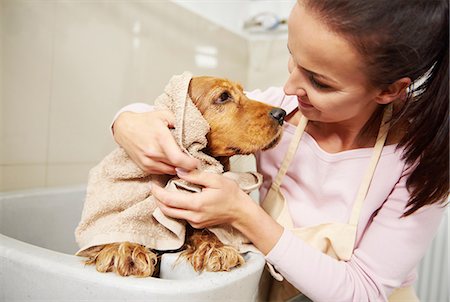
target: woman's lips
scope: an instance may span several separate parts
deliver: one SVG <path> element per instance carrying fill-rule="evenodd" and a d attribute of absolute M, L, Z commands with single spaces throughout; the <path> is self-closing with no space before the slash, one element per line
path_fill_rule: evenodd
<path fill-rule="evenodd" d="M 305 102 L 299 97 L 296 98 L 298 98 L 298 102 L 300 106 L 300 107 L 305 108 L 312 108 L 314 107 L 310 104 Z"/>

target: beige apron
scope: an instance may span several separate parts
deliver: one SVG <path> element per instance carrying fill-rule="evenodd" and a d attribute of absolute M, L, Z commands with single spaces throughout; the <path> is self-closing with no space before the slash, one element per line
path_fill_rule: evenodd
<path fill-rule="evenodd" d="M 262 204 L 263 209 L 268 213 L 279 223 L 285 228 L 291 231 L 298 237 L 324 253 L 338 260 L 349 261 L 353 253 L 356 238 L 357 226 L 361 209 L 384 145 L 386 140 L 389 128 L 389 122 L 392 115 L 392 105 L 389 105 L 384 112 L 373 153 L 368 167 L 358 191 L 348 223 L 326 223 L 307 227 L 295 228 L 287 207 L 287 203 L 280 189 L 281 182 L 295 154 L 308 120 L 303 115 L 298 125 L 292 141 L 289 146 L 287 153 L 282 163 L 279 171 L 269 190 Z M 268 296 L 268 300 L 273 301 L 285 301 L 300 294 L 300 292 L 296 289 L 277 272 L 275 270 L 272 265 L 268 264 L 269 271 L 275 279 L 283 282 L 272 282 Z M 416 296 L 412 287 L 396 289 L 389 298 L 389 302 L 398 301 L 418 301 Z"/>

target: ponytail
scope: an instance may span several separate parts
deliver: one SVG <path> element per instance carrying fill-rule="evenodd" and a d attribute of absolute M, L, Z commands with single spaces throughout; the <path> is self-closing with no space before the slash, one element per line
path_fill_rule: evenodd
<path fill-rule="evenodd" d="M 426 80 L 416 90 L 419 94 L 413 97 L 410 92 L 410 99 L 402 110 L 403 118 L 410 121 L 406 134 L 399 143 L 399 147 L 404 147 L 403 159 L 410 165 L 417 164 L 407 180 L 407 187 L 411 194 L 404 216 L 408 216 L 426 204 L 445 203 L 448 196 L 449 178 L 449 55 L 448 27 L 441 40 L 444 45 Z M 448 22 L 448 10 L 447 12 L 447 24 Z"/>

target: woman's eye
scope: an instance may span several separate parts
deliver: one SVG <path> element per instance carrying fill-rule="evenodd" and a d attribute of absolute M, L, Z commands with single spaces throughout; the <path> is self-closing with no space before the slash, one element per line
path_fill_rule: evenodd
<path fill-rule="evenodd" d="M 231 98 L 230 94 L 227 92 L 223 92 L 220 96 L 216 101 L 216 103 L 221 104 L 226 102 L 230 100 Z"/>
<path fill-rule="evenodd" d="M 325 84 L 319 82 L 311 75 L 310 74 L 309 79 L 311 83 L 315 88 L 323 90 L 328 89 L 332 88 L 331 87 Z"/>

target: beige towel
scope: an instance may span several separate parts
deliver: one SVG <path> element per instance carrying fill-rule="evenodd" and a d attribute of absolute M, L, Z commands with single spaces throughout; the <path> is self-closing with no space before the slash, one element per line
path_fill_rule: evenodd
<path fill-rule="evenodd" d="M 85 202 L 80 223 L 75 232 L 76 239 L 80 249 L 76 254 L 83 257 L 85 251 L 92 247 L 110 243 L 127 241 L 137 243 L 156 250 L 170 250 L 179 249 L 185 243 L 185 222 L 167 217 L 157 208 L 154 198 L 151 194 L 149 184 L 153 182 L 170 190 L 186 190 L 196 192 L 202 189 L 191 185 L 175 177 L 163 175 L 151 175 L 141 170 L 128 156 L 122 148 L 118 148 L 108 155 L 96 166 L 90 171 Z M 176 119 L 175 128 L 172 132 L 178 145 L 190 155 L 202 161 L 200 170 L 216 173 L 223 173 L 223 168 L 219 161 L 200 151 L 207 146 L 206 136 L 210 127 L 188 95 L 189 83 L 192 77 L 191 73 L 186 72 L 181 75 L 172 77 L 165 89 L 163 94 L 158 97 L 155 103 L 158 108 L 167 109 L 174 113 Z M 246 238 L 239 232 L 227 225 L 210 228 L 223 243 L 233 246 L 243 252 L 253 249 Z M 263 180 L 258 173 L 237 173 L 227 172 L 223 174 L 237 181 L 243 190 L 248 192 L 258 188 Z"/>

